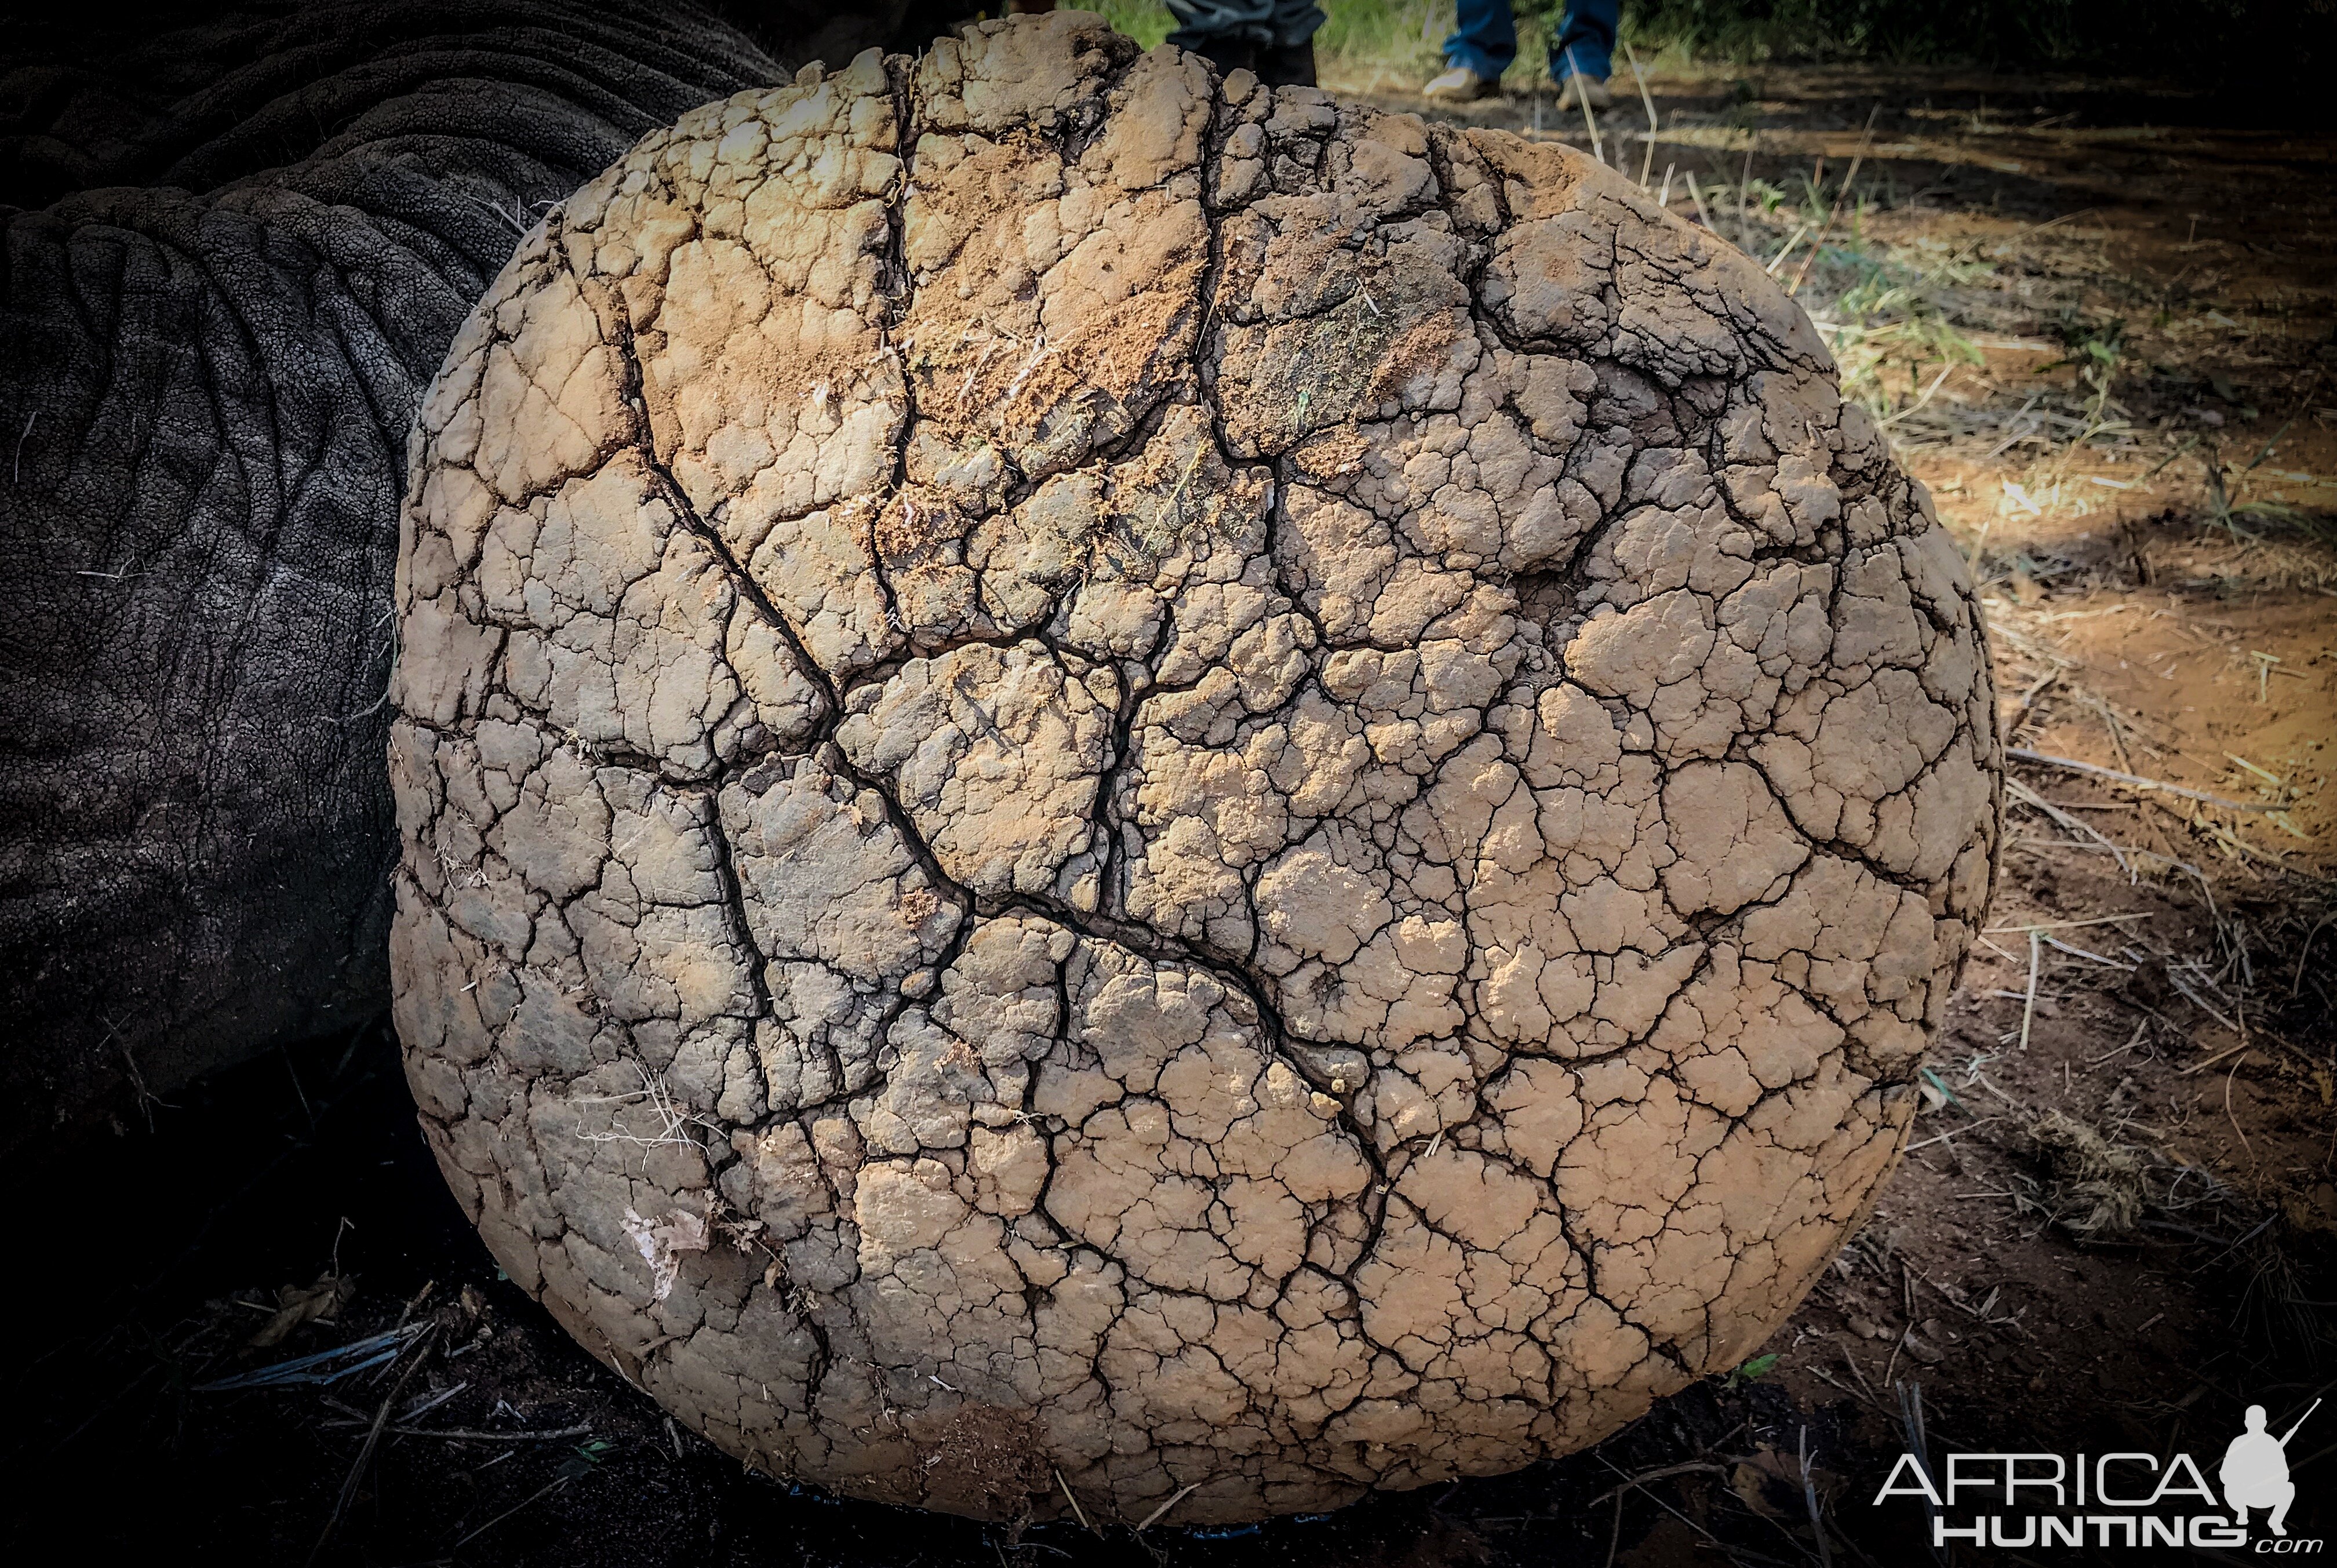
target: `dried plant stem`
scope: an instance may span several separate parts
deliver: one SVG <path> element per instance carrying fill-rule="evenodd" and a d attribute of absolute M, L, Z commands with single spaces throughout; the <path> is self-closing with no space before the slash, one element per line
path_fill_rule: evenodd
<path fill-rule="evenodd" d="M 1058 1466 L 1053 1471 L 1059 1485 L 1081 1526 L 1089 1530 L 1091 1534 L 1100 1535 L 1085 1514 L 1083 1509 L 1071 1489 L 1061 1470 Z"/>
<path fill-rule="evenodd" d="M 2050 766 L 2098 777 L 2133 789 L 2162 792 L 2204 802 L 2225 809 L 2247 812 L 2270 812 L 2281 810 L 2283 807 L 2230 800 L 2214 794 L 2074 760 L 2016 748 L 2006 748 L 2006 755 L 2016 760 Z"/>
<path fill-rule="evenodd" d="M 1709 232 L 1714 230 L 1713 222 L 1694 172 L 1690 171 L 1687 176 L 1687 187 L 1701 223 Z"/>
<path fill-rule="evenodd" d="M 397 1400 L 407 1382 L 428 1358 L 431 1342 L 425 1334 L 418 1350 L 392 1386 L 378 1408 L 357 1457 L 346 1477 L 330 1514 L 305 1562 L 312 1563 L 330 1538 L 353 1499 Z"/>
<path fill-rule="evenodd" d="M 2224 1106 L 2228 1119 L 2252 1163 L 2255 1161 L 2252 1146 L 2244 1129 L 2238 1122 L 2232 1104 L 2232 1087 L 2238 1067 L 2244 1059 L 2245 1052 L 2244 1048 L 2239 1058 L 2234 1062 L 2225 1080 L 2224 1090 Z"/>
<path fill-rule="evenodd" d="M 1136 1533 L 1140 1534 L 1167 1514 L 1187 1496 L 1198 1487 L 1199 1483 L 1191 1483 L 1185 1485 L 1157 1507 L 1139 1524 L 1135 1527 Z"/>
<path fill-rule="evenodd" d="M 1807 1443 L 1807 1428 L 1805 1425 L 1801 1427 L 1798 1447 L 1799 1474 L 1806 1508 L 1816 1544 L 1820 1568 L 1832 1568 L 1833 1556 L 1828 1538 L 1822 1524 L 1819 1502 L 1814 1483 L 1812 1464 Z"/>
<path fill-rule="evenodd" d="M 572 1477 L 562 1474 L 519 1504 L 494 1517 L 461 1538 L 449 1552 L 455 1551 L 505 1520 L 521 1512 L 549 1493 L 565 1485 Z"/>
<path fill-rule="evenodd" d="M 1603 163 L 1603 144 L 1596 121 L 1586 93 L 1578 83 L 1582 74 L 1574 51 L 1570 46 L 1566 52 L 1570 75 L 1579 80 L 1575 93 L 1579 106 L 1582 112 L 1592 143 L 1594 157 Z"/>
<path fill-rule="evenodd" d="M 2029 934 L 2029 975 L 2018 1049 L 2025 1053 L 2029 1044 L 2040 965 L 2042 940 L 2039 933 L 2032 929 Z"/>
<path fill-rule="evenodd" d="M 1872 132 L 1880 109 L 1879 100 L 1868 115 L 1857 153 L 1811 246 L 1811 250 L 1785 290 L 1789 297 L 1794 296 L 1806 279 L 1818 256 L 1823 241 L 1830 232 L 1838 215 L 1843 199 L 1849 194 L 1872 140 Z"/>
<path fill-rule="evenodd" d="M 2006 781 L 2007 792 L 2016 799 L 2040 811 L 2058 825 L 2082 837 L 2090 838 L 2110 852 L 2131 885 L 2137 878 L 2137 875 L 2125 852 L 2100 832 L 2045 800 L 2017 779 L 2008 778 Z M 2023 927 L 2030 930 L 2033 938 L 2034 927 Z"/>
<path fill-rule="evenodd" d="M 1633 73 L 1648 119 L 1648 127 L 1642 172 L 1638 181 L 1643 191 L 1648 187 L 1652 169 L 1652 159 L 1656 143 L 1658 122 L 1648 90 L 1628 40 L 1623 40 L 1623 48 Z"/>

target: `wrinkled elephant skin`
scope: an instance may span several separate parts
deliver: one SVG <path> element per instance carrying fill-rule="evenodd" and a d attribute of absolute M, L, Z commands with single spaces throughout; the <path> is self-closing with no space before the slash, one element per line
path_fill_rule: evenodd
<path fill-rule="evenodd" d="M 732 27 L 684 5 L 371 0 L 267 11 L 178 6 L 160 33 L 107 8 L 14 24 L 0 99 L 1 199 L 0 323 L 0 559 L 12 602 L 0 624 L 0 1144 L 171 1086 L 210 1066 L 363 1019 L 385 1005 L 391 818 L 382 759 L 394 632 L 387 608 L 406 435 L 417 400 L 458 326 L 524 230 L 645 132 L 701 102 L 777 78 L 781 69 Z"/>

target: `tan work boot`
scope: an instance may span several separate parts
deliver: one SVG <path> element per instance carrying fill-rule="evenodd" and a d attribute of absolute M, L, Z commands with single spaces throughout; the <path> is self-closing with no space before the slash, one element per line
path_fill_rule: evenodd
<path fill-rule="evenodd" d="M 1459 103 L 1470 102 L 1498 93 L 1498 80 L 1484 78 L 1465 65 L 1454 65 L 1425 84 L 1422 90 L 1423 96 L 1438 102 Z"/>
<path fill-rule="evenodd" d="M 1579 73 L 1569 75 L 1562 85 L 1557 102 L 1557 108 L 1561 111 L 1574 109 L 1586 103 L 1593 111 L 1605 110 L 1612 106 L 1614 99 L 1603 78 L 1592 77 Z"/>

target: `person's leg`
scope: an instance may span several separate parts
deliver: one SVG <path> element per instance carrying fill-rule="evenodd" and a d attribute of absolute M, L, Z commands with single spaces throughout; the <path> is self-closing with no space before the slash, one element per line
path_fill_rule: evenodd
<path fill-rule="evenodd" d="M 1271 41 L 1270 21 L 1275 0 L 1167 0 L 1168 7 L 1180 25 L 1168 35 L 1167 42 L 1208 59 L 1223 75 L 1236 69 L 1253 68 L 1258 46 Z"/>
<path fill-rule="evenodd" d="M 2295 1487 L 2293 1482 L 2284 1481 L 2268 1492 L 2274 1502 L 2267 1523 L 2273 1535 L 2284 1537 L 2287 1534 L 2284 1524 L 2285 1517 L 2295 1497 Z"/>
<path fill-rule="evenodd" d="M 1456 31 L 1444 41 L 1443 54 L 1448 65 L 1466 68 L 1486 82 L 1497 81 L 1517 55 L 1517 40 L 1511 0 L 1456 0 Z M 1619 4 L 1619 0 L 1601 0 L 1608 4 Z"/>
<path fill-rule="evenodd" d="M 1268 22 L 1271 36 L 1257 48 L 1254 68 L 1262 82 L 1270 86 L 1316 85 L 1316 67 L 1312 37 L 1327 18 L 1315 0 L 1275 0 Z"/>
<path fill-rule="evenodd" d="M 1611 74 L 1611 62 L 1619 26 L 1619 0 L 1568 0 L 1560 30 L 1550 44 L 1550 67 L 1552 79 L 1562 83 L 1576 73 L 1602 83 Z"/>

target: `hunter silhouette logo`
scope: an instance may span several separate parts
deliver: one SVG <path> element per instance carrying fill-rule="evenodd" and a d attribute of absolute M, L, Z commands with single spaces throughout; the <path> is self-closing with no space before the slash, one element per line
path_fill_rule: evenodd
<path fill-rule="evenodd" d="M 2285 1519 L 2295 1496 L 2295 1485 L 2290 1478 L 2286 1446 L 2322 1402 L 2317 1400 L 2281 1437 L 2274 1438 L 2266 1431 L 2267 1415 L 2263 1405 L 2248 1406 L 2244 1416 L 2245 1430 L 2230 1443 L 2218 1474 L 2236 1527 L 2245 1529 L 2251 1508 L 2270 1509 L 2265 1524 L 2274 1536 L 2286 1537 Z"/>

